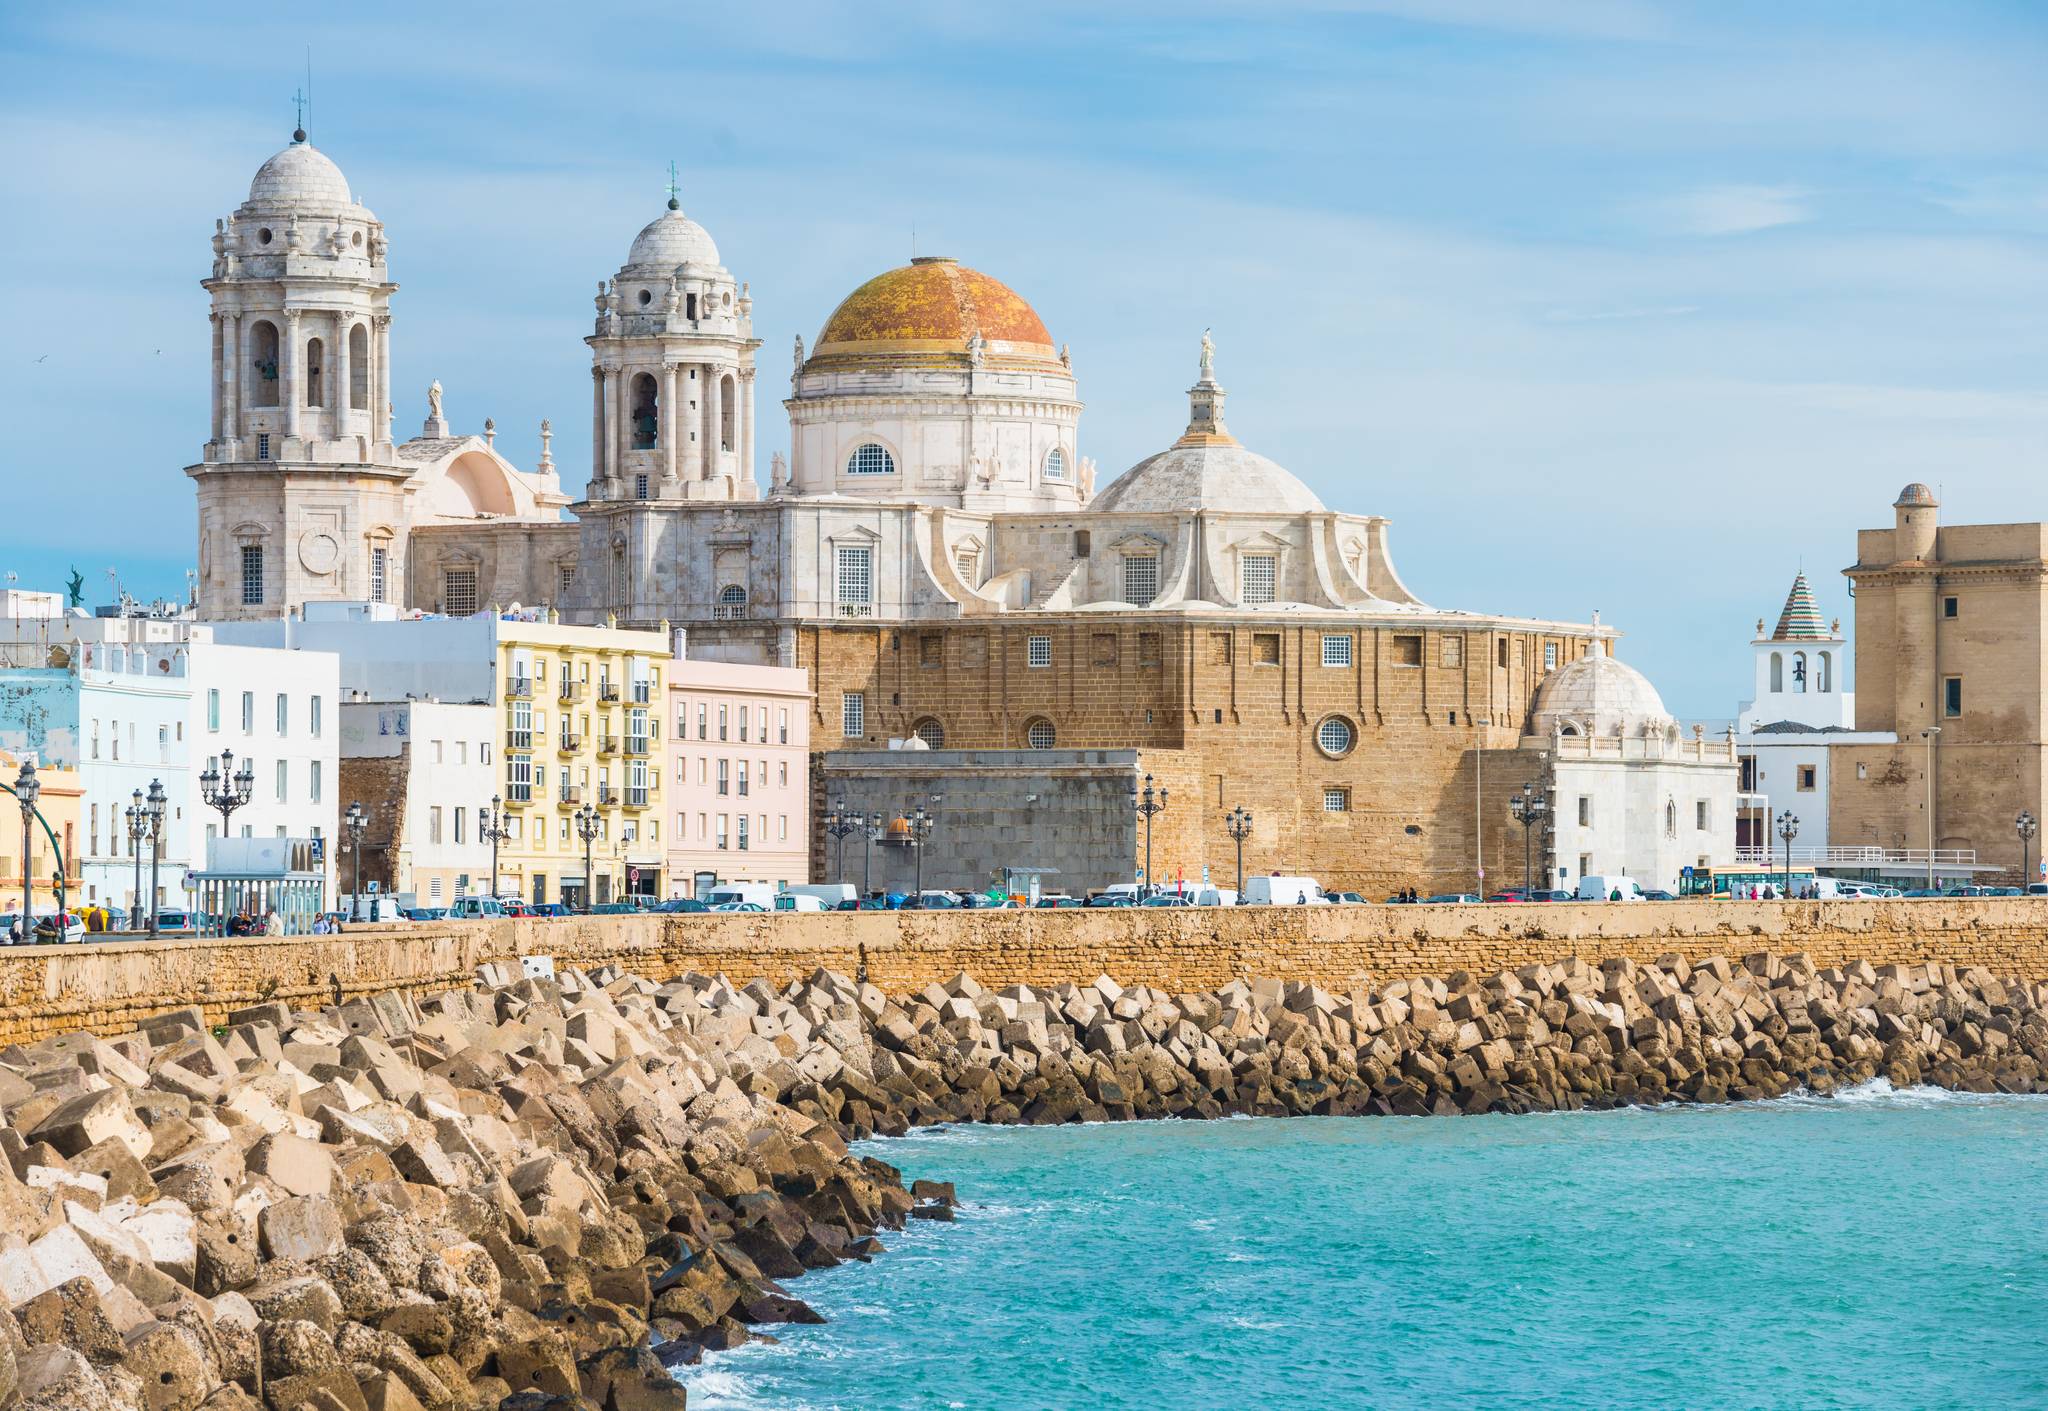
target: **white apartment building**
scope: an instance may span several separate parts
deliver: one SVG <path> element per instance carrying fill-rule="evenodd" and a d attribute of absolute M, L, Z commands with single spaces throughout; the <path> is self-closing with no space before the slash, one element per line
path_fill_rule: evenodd
<path fill-rule="evenodd" d="M 341 706 L 343 804 L 360 801 L 370 817 L 364 840 L 364 879 L 378 881 L 381 890 L 420 906 L 441 907 L 470 892 L 490 890 L 491 844 L 480 828 L 491 797 L 501 791 L 492 756 L 498 713 L 488 705 L 437 702 L 349 700 Z M 339 880 L 344 889 L 354 888 L 353 858 L 343 855 Z"/>

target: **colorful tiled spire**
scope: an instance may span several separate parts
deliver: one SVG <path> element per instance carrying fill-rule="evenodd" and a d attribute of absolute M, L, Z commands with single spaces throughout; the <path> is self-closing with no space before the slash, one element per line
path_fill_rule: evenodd
<path fill-rule="evenodd" d="M 1796 577 L 1772 637 L 1774 641 L 1829 640 L 1826 623 L 1819 612 L 1813 599 L 1808 581 L 1802 571 Z"/>

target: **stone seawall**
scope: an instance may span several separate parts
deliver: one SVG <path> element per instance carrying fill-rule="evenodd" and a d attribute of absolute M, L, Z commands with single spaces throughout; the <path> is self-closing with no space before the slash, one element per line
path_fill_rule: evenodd
<path fill-rule="evenodd" d="M 342 936 L 0 948 L 0 1044 L 27 1042 L 80 1027 L 115 1034 L 164 1009 L 196 1005 L 217 1023 L 231 1010 L 267 1000 L 310 1006 L 395 990 L 420 995 L 468 985 L 480 964 L 536 954 L 586 968 L 612 962 L 659 981 L 695 970 L 784 985 L 821 968 L 865 976 L 886 989 L 915 989 L 966 971 L 987 985 L 1083 983 L 1099 975 L 1170 991 L 1209 989 L 1254 976 L 1281 977 L 1346 991 L 1362 981 L 1503 971 L 1562 959 L 1650 961 L 1671 953 L 1691 961 L 1763 950 L 1807 954 L 1815 965 L 1947 963 L 2025 979 L 2048 979 L 2048 898 L 1871 901 L 1270 908 L 653 916 L 357 927 Z"/>

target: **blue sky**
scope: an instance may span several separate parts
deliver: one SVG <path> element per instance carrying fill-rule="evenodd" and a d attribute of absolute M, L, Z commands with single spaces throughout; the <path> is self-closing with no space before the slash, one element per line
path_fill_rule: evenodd
<path fill-rule="evenodd" d="M 143 593 L 179 591 L 194 550 L 188 464 L 206 434 L 208 238 L 288 134 L 308 44 L 314 49 L 313 136 L 391 233 L 397 420 L 415 426 L 436 377 L 458 428 L 497 419 L 501 448 L 530 465 L 547 415 L 568 487 L 585 477 L 589 297 L 664 200 L 667 162 L 736 276 L 751 281 L 765 366 L 779 378 L 794 333 L 810 339 L 844 292 L 918 250 L 953 255 L 1016 286 L 1072 351 L 1086 401 L 1080 445 L 1109 478 L 1179 433 L 1201 328 L 1213 325 L 1233 430 L 1342 508 L 1391 516 L 1396 563 L 1417 593 L 1439 605 L 1582 619 L 1598 608 L 1679 714 L 1728 715 L 1748 684 L 1747 636 L 1804 562 L 1826 614 L 1850 616 L 1839 570 L 1908 479 L 1938 485 L 1950 521 L 2043 519 L 2048 409 L 2048 8 L 2033 4 L 1719 3 L 1361 0 L 1258 4 L 415 6 L 357 1 L 343 7 L 9 6 L 0 11 L 0 120 L 10 212 L 0 224 L 0 412 L 10 513 L 0 523 L 0 568 L 53 587 L 74 563 L 97 591 L 110 565 Z M 762 407 L 759 473 L 788 436 L 779 408 Z"/>

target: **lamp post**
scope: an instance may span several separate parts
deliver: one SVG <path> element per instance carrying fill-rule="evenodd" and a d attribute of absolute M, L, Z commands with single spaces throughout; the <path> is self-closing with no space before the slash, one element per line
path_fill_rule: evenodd
<path fill-rule="evenodd" d="M 864 820 L 857 814 L 847 812 L 842 801 L 834 805 L 824 818 L 824 829 L 835 841 L 837 849 L 836 873 L 840 881 L 844 881 L 844 840 L 862 828 Z"/>
<path fill-rule="evenodd" d="M 491 844 L 492 855 L 489 894 L 497 897 L 499 882 L 499 849 L 501 843 L 509 834 L 500 796 L 494 794 L 490 803 L 479 810 L 478 834 L 481 839 L 486 840 Z"/>
<path fill-rule="evenodd" d="M 916 888 L 919 904 L 922 905 L 922 860 L 925 844 L 936 823 L 936 816 L 920 802 L 909 818 L 911 829 L 911 845 L 914 850 L 916 867 Z"/>
<path fill-rule="evenodd" d="M 1800 819 L 1787 808 L 1778 815 L 1775 831 L 1784 844 L 1784 870 L 1785 874 L 1784 897 L 1790 899 L 1792 891 L 1792 861 L 1791 844 L 1798 831 Z"/>
<path fill-rule="evenodd" d="M 1240 804 L 1225 816 L 1226 830 L 1235 842 L 1237 890 L 1239 905 L 1243 900 L 1243 845 L 1252 828 L 1253 815 Z"/>
<path fill-rule="evenodd" d="M 33 823 L 36 817 L 36 804 L 40 790 L 34 762 L 26 759 L 21 762 L 14 788 L 22 818 L 22 878 L 23 882 L 22 931 L 24 939 L 30 939 L 33 927 L 31 845 Z M 62 924 L 59 920 L 60 938 Z"/>
<path fill-rule="evenodd" d="M 234 756 L 232 750 L 223 750 L 218 767 L 210 763 L 200 776 L 202 803 L 221 812 L 221 838 L 227 838 L 231 813 L 250 802 L 253 793 L 254 783 L 253 764 L 245 760 L 239 773 L 234 771 Z"/>
<path fill-rule="evenodd" d="M 2030 811 L 2022 809 L 2014 822 L 2016 830 L 2022 842 L 2023 854 L 2021 885 L 2023 889 L 2031 885 L 2031 842 L 2038 830 L 2038 821 Z"/>
<path fill-rule="evenodd" d="M 1144 881 L 1140 889 L 1141 899 L 1152 894 L 1156 889 L 1153 882 L 1152 853 L 1152 819 L 1167 808 L 1168 790 L 1162 786 L 1155 791 L 1153 776 L 1148 773 L 1144 776 L 1142 790 L 1135 780 L 1130 785 L 1129 795 L 1132 806 L 1145 821 L 1145 858 Z"/>
<path fill-rule="evenodd" d="M 597 809 L 589 804 L 584 804 L 573 813 L 576 831 L 584 846 L 585 875 L 584 884 L 584 914 L 591 914 L 594 896 L 594 877 L 592 871 L 592 844 L 599 830 L 599 815 Z"/>
<path fill-rule="evenodd" d="M 1525 899 L 1533 893 L 1533 861 L 1532 842 L 1534 829 L 1548 815 L 1549 807 L 1547 799 L 1535 791 L 1532 783 L 1525 782 L 1520 792 L 1510 798 L 1510 813 L 1523 828 L 1525 848 Z"/>
<path fill-rule="evenodd" d="M 350 920 L 360 920 L 362 877 L 363 838 L 367 829 L 368 813 L 360 801 L 354 801 L 349 804 L 341 819 L 342 827 L 347 835 L 354 860 L 354 880 L 351 899 Z"/>
<path fill-rule="evenodd" d="M 167 795 L 159 779 L 153 779 L 142 806 L 150 852 L 150 887 L 144 903 L 149 911 L 149 932 L 153 938 L 159 933 L 159 919 L 156 901 L 158 886 L 162 833 L 166 814 Z"/>
<path fill-rule="evenodd" d="M 880 813 L 872 813 L 864 820 L 863 877 L 863 900 L 869 895 L 871 887 L 871 861 L 872 845 L 878 838 L 884 822 Z"/>
<path fill-rule="evenodd" d="M 133 867 L 133 884 L 131 892 L 131 931 L 144 930 L 141 873 L 141 843 L 147 832 L 146 807 L 143 791 L 139 788 L 133 791 L 131 805 L 124 811 Z M 152 922 L 155 908 L 151 906 Z"/>
<path fill-rule="evenodd" d="M 1936 742 L 1941 730 L 1940 726 L 1929 726 L 1920 733 L 1928 743 L 1926 774 L 1926 811 L 1927 855 L 1926 886 L 1931 890 L 1935 887 L 1935 847 L 1936 835 L 1934 773 Z"/>

